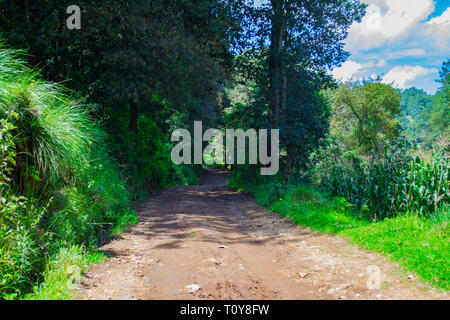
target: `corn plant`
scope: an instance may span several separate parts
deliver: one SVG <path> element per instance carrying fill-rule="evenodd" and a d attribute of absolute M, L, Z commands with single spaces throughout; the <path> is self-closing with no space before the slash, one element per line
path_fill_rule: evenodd
<path fill-rule="evenodd" d="M 353 166 L 338 164 L 331 167 L 321 178 L 321 184 L 323 188 L 334 196 L 344 197 L 358 208 L 368 207 L 371 219 L 377 220 L 395 216 L 400 213 L 415 212 L 423 216 L 435 214 L 443 205 L 448 204 L 450 199 L 449 180 L 450 165 L 447 152 L 435 152 L 429 160 L 412 152 L 405 152 L 392 155 L 386 155 L 383 161 Z"/>

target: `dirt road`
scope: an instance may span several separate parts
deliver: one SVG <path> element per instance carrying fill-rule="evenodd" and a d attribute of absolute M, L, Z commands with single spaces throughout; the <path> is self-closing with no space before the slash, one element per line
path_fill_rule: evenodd
<path fill-rule="evenodd" d="M 139 215 L 140 224 L 120 236 L 103 247 L 110 255 L 106 262 L 94 266 L 84 277 L 79 286 L 79 297 L 83 299 L 397 299 L 448 298 L 448 294 L 431 289 L 400 271 L 399 267 L 377 254 L 367 252 L 338 237 L 318 233 L 302 228 L 275 214 L 269 213 L 244 194 L 223 187 L 226 183 L 226 172 L 209 170 L 205 175 L 200 186 L 185 186 L 173 187 L 149 199 L 143 206 Z M 380 282 L 376 276 L 378 269 L 381 275 Z"/>

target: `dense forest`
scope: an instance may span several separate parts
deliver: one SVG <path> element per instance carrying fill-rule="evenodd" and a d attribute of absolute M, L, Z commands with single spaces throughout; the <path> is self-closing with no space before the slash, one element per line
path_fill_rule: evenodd
<path fill-rule="evenodd" d="M 344 234 L 367 248 L 388 254 L 436 286 L 449 289 L 448 217 L 450 194 L 449 186 L 450 60 L 442 62 L 439 91 L 434 96 L 415 88 L 401 90 L 377 80 L 342 83 L 332 78 L 330 70 L 349 59 L 343 44 L 351 25 L 364 17 L 367 7 L 356 0 L 301 1 L 273 0 L 259 6 L 245 0 L 134 0 L 76 1 L 81 10 L 81 30 L 71 30 L 66 26 L 68 1 L 0 0 L 0 297 L 4 299 L 41 298 L 66 298 L 74 270 L 67 272 L 67 266 L 76 265 L 83 271 L 90 264 L 103 258 L 96 248 L 108 238 L 137 222 L 134 209 L 139 202 L 167 187 L 175 185 L 197 184 L 202 173 L 202 165 L 175 165 L 171 159 L 171 134 L 177 127 L 193 131 L 194 121 L 200 120 L 208 128 L 280 129 L 280 172 L 274 176 L 260 176 L 260 165 L 251 164 L 239 165 L 217 164 L 232 170 L 230 186 L 251 193 L 261 205 L 319 231 Z M 394 243 L 406 243 L 400 250 Z"/>

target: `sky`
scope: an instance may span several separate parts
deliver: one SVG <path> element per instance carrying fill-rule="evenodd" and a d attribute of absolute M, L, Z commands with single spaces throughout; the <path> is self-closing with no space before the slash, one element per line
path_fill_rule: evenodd
<path fill-rule="evenodd" d="M 433 95 L 440 85 L 435 80 L 439 78 L 439 72 L 443 62 L 450 58 L 450 0 L 362 0 L 368 5 L 367 12 L 361 23 L 354 23 L 349 30 L 349 35 L 345 42 L 345 49 L 352 54 L 343 65 L 334 69 L 332 73 L 338 80 L 345 81 L 367 79 L 381 77 L 382 82 L 392 84 L 396 87 L 402 89 L 414 87 L 424 90 Z"/>

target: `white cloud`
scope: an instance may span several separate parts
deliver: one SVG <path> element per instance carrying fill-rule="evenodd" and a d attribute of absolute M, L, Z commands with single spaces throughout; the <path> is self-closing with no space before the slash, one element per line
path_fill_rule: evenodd
<path fill-rule="evenodd" d="M 404 89 L 409 88 L 408 83 L 420 77 L 425 76 L 431 73 L 436 73 L 439 71 L 434 68 L 425 68 L 421 66 L 412 66 L 406 65 L 404 66 L 398 66 L 393 68 L 383 77 L 382 82 L 389 84 L 393 83 L 399 87 L 399 88 Z"/>
<path fill-rule="evenodd" d="M 376 65 L 378 67 L 383 67 L 387 65 L 387 61 L 385 59 L 381 59 L 381 61 L 380 59 Z"/>
<path fill-rule="evenodd" d="M 428 18 L 434 11 L 436 0 L 365 0 L 361 1 L 372 6 L 361 23 L 354 23 L 351 28 L 346 43 L 345 49 L 351 53 L 352 63 L 334 70 L 333 75 L 337 75 L 337 79 L 352 80 L 374 78 L 374 74 L 384 74 L 385 82 L 395 82 L 398 87 L 406 87 L 415 86 L 426 90 L 430 93 L 434 93 L 438 85 L 435 80 L 438 76 L 437 72 L 443 61 L 447 59 L 450 48 L 450 8 L 447 4 L 447 9 L 439 16 L 432 18 Z"/>
<path fill-rule="evenodd" d="M 437 17 L 433 18 L 426 23 L 424 23 L 414 36 L 421 38 L 424 46 L 428 43 L 428 46 L 432 46 L 434 52 L 439 52 L 444 55 L 448 56 L 450 45 L 450 34 L 449 30 L 450 24 L 450 8 L 448 8 L 442 15 Z"/>
<path fill-rule="evenodd" d="M 413 57 L 413 56 L 417 57 L 426 56 L 426 50 L 421 48 L 418 48 L 414 49 L 410 49 L 395 51 L 391 53 L 389 53 L 389 59 L 395 59 L 407 57 Z"/>
<path fill-rule="evenodd" d="M 363 64 L 357 63 L 350 60 L 347 60 L 341 67 L 337 68 L 332 71 L 332 76 L 333 74 L 334 78 L 342 81 L 348 81 L 354 78 L 354 74 L 355 75 L 364 67 Z"/>
<path fill-rule="evenodd" d="M 426 23 L 429 25 L 446 25 L 444 26 L 450 25 L 450 8 L 447 8 L 445 12 L 440 16 L 433 18 L 429 21 Z"/>
<path fill-rule="evenodd" d="M 344 63 L 341 67 L 335 69 L 331 72 L 335 79 L 342 81 L 361 80 L 363 79 L 362 75 L 370 68 L 377 67 L 383 67 L 387 65 L 387 61 L 383 59 L 378 60 L 380 61 L 369 61 L 366 63 L 359 63 L 349 60 Z"/>
<path fill-rule="evenodd" d="M 353 45 L 361 45 L 362 40 L 367 48 L 377 46 L 385 41 L 395 38 L 405 33 L 416 25 L 422 20 L 426 18 L 434 9 L 434 5 L 433 0 L 384 0 L 383 3 L 379 0 L 364 0 L 365 4 L 369 4 L 366 15 L 363 19 L 361 23 L 356 23 L 351 26 L 348 41 Z M 383 6 L 387 8 L 383 14 L 382 10 Z"/>

